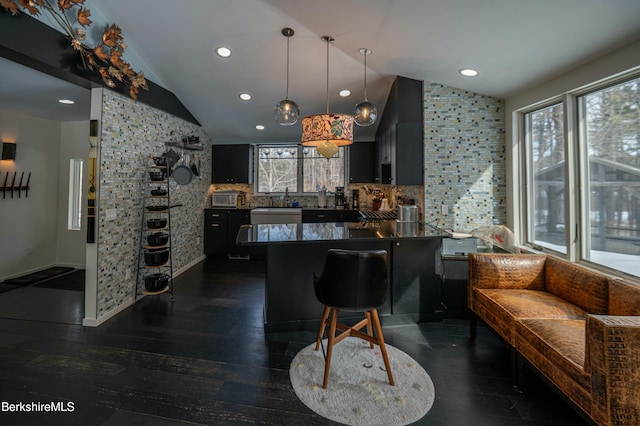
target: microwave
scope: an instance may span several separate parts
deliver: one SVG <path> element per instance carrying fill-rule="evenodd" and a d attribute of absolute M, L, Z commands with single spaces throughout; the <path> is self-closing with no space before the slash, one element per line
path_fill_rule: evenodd
<path fill-rule="evenodd" d="M 211 203 L 211 208 L 236 208 L 244 203 L 240 193 L 240 191 L 232 190 L 221 190 L 212 192 Z"/>

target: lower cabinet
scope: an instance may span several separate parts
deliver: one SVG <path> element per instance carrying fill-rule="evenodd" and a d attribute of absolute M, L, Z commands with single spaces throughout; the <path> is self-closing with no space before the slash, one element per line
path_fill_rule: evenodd
<path fill-rule="evenodd" d="M 211 256 L 227 256 L 235 257 L 248 255 L 248 248 L 239 246 L 235 243 L 239 228 L 242 225 L 250 223 L 250 210 L 222 209 L 205 209 L 204 232 L 204 250 L 206 255 Z"/>
<path fill-rule="evenodd" d="M 330 209 L 302 209 L 302 223 L 314 223 L 337 222 L 356 222 L 360 216 L 358 211 L 345 209 L 346 210 Z"/>
<path fill-rule="evenodd" d="M 249 246 L 240 246 L 236 244 L 236 239 L 241 226 L 250 223 L 250 210 L 229 210 L 227 220 L 227 254 L 231 257 L 245 257 L 249 255 Z"/>
<path fill-rule="evenodd" d="M 430 239 L 406 239 L 396 240 L 393 245 L 391 288 L 392 306 L 392 315 L 399 315 L 406 314 L 414 317 L 418 320 L 432 320 L 441 318 L 442 314 L 441 301 L 441 280 L 437 272 L 437 265 L 440 261 L 439 250 L 441 240 L 437 238 Z"/>
<path fill-rule="evenodd" d="M 466 256 L 442 256 L 442 273 L 441 277 L 442 285 L 442 306 L 444 310 L 444 316 L 447 318 L 455 318 L 464 319 L 469 318 L 469 310 L 467 306 L 468 292 L 468 260 Z"/>

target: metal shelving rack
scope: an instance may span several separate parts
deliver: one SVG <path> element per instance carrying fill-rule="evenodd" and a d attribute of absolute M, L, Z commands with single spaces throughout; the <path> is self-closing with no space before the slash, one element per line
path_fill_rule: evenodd
<path fill-rule="evenodd" d="M 166 293 L 170 293 L 174 302 L 172 248 L 171 243 L 172 236 L 171 229 L 171 204 L 169 178 L 169 169 L 165 164 L 164 166 L 156 165 L 152 157 L 147 167 L 145 190 L 145 195 L 143 199 L 142 214 L 142 220 L 140 230 L 140 244 L 136 288 L 136 295 L 158 295 Z M 163 272 L 168 275 L 169 279 L 166 287 L 158 291 L 148 291 L 144 286 L 145 276 L 155 272 Z M 160 265 L 150 266 L 146 264 L 144 256 L 145 250 L 154 249 L 162 249 L 166 247 L 169 251 L 168 261 Z M 168 233 L 169 237 L 166 245 L 156 246 L 150 246 L 146 237 L 151 233 L 160 231 Z M 159 228 L 148 228 L 147 219 L 161 219 L 163 218 L 167 220 L 166 226 Z M 152 180 L 149 172 L 160 172 L 164 175 L 162 180 Z M 154 185 L 156 189 L 166 189 L 166 195 L 155 195 L 151 194 Z M 142 282 L 142 291 L 137 290 Z"/>

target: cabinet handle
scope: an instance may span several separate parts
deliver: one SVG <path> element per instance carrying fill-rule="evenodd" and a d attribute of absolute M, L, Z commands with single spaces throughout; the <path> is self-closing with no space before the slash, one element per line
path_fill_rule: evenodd
<path fill-rule="evenodd" d="M 215 223 L 210 225 L 213 227 L 218 227 L 221 225 L 219 224 Z"/>
<path fill-rule="evenodd" d="M 319 218 L 323 218 L 326 216 L 323 214 L 318 214 L 317 217 Z"/>
<path fill-rule="evenodd" d="M 399 247 L 401 245 L 400 242 L 396 242 L 395 245 L 395 246 Z"/>

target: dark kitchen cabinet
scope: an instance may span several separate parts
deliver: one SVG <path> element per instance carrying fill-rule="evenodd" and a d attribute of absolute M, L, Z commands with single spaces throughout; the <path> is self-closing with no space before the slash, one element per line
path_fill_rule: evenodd
<path fill-rule="evenodd" d="M 422 81 L 410 79 L 398 76 L 392 86 L 376 135 L 376 150 L 378 158 L 376 162 L 376 177 L 380 177 L 380 182 L 384 184 L 405 185 L 423 185 L 423 150 L 424 146 L 423 101 L 424 90 Z"/>
<path fill-rule="evenodd" d="M 393 315 L 409 314 L 420 320 L 431 320 L 441 318 L 442 314 L 440 300 L 441 280 L 436 271 L 436 266 L 440 259 L 440 239 L 435 238 L 431 239 L 405 239 L 397 240 L 393 245 L 391 289 Z"/>
<path fill-rule="evenodd" d="M 466 256 L 442 256 L 442 263 L 441 279 L 442 283 L 442 306 L 444 310 L 444 317 L 451 318 L 465 319 L 469 318 L 469 310 L 467 306 L 468 292 L 468 260 Z"/>
<path fill-rule="evenodd" d="M 223 183 L 252 183 L 252 179 L 253 175 L 252 171 L 253 149 L 252 145 L 246 144 L 240 144 L 236 145 L 212 145 L 212 183 L 216 184 Z"/>
<path fill-rule="evenodd" d="M 302 223 L 316 223 L 339 222 L 356 222 L 360 216 L 358 211 L 354 210 L 320 209 L 302 209 Z"/>
<path fill-rule="evenodd" d="M 238 246 L 236 243 L 237 234 L 241 226 L 250 223 L 250 210 L 246 210 L 228 210 L 227 223 L 227 254 L 231 257 L 245 257 L 249 255 L 249 246 Z"/>
<path fill-rule="evenodd" d="M 221 209 L 207 209 L 205 212 L 205 217 L 204 224 L 205 228 L 204 233 L 204 249 L 206 255 L 226 255 L 227 249 L 227 210 Z"/>
<path fill-rule="evenodd" d="M 395 150 L 395 160 L 392 164 L 392 178 L 395 177 L 393 184 L 402 185 L 423 185 L 423 150 L 424 146 L 423 137 L 423 126 L 422 122 L 402 122 L 396 124 L 395 135 L 395 146 L 391 148 Z M 395 170 L 393 170 L 393 165 L 395 165 Z"/>
<path fill-rule="evenodd" d="M 319 210 L 311 209 L 302 209 L 302 223 L 314 223 L 337 222 L 338 220 L 337 210 L 329 210 L 317 209 Z"/>
<path fill-rule="evenodd" d="M 249 254 L 249 250 L 247 246 L 237 246 L 236 239 L 240 226 L 250 223 L 250 210 L 242 209 L 206 209 L 205 214 L 204 247 L 206 255 L 215 256 L 245 257 Z"/>
<path fill-rule="evenodd" d="M 375 142 L 355 142 L 349 146 L 349 183 L 371 183 L 375 182 L 376 147 Z"/>

